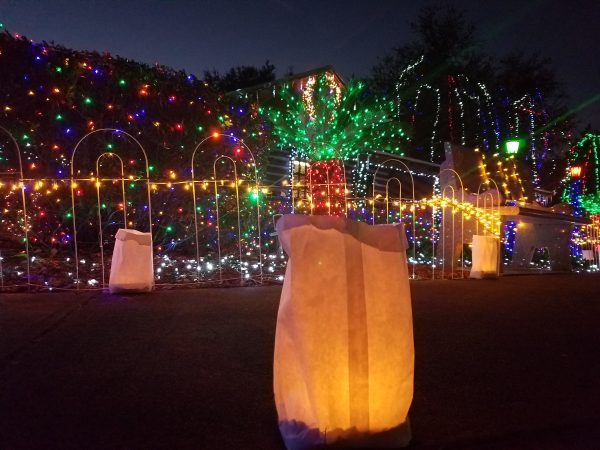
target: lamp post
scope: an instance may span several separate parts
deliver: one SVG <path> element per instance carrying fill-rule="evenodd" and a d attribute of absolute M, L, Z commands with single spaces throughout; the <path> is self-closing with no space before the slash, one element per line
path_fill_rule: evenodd
<path fill-rule="evenodd" d="M 581 175 L 582 171 L 582 167 L 580 166 L 572 166 L 570 169 L 570 173 L 573 178 L 579 178 Z"/>
<path fill-rule="evenodd" d="M 513 139 L 505 142 L 506 153 L 510 155 L 516 155 L 518 152 L 520 147 L 521 141 L 517 139 Z"/>

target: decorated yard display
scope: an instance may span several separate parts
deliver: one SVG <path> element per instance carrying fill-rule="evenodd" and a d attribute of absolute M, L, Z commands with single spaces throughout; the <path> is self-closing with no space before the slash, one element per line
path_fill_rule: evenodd
<path fill-rule="evenodd" d="M 331 69 L 297 77 L 272 90 L 259 102 L 247 91 L 243 100 L 219 93 L 193 75 L 158 65 L 151 66 L 105 53 L 77 51 L 3 32 L 0 36 L 0 91 L 2 95 L 0 133 L 0 289 L 51 289 L 108 287 L 109 262 L 118 228 L 129 228 L 152 232 L 156 284 L 256 283 L 268 278 L 281 281 L 286 259 L 280 253 L 273 228 L 276 217 L 290 212 L 349 217 L 369 223 L 406 223 L 414 276 L 429 276 L 435 269 L 434 247 L 440 245 L 440 210 L 447 209 L 456 219 L 472 217 L 486 228 L 499 218 L 467 201 L 448 204 L 449 192 L 435 193 L 438 174 L 426 160 L 401 163 L 392 154 L 408 154 L 408 141 L 397 115 L 404 110 L 399 99 L 375 96 L 359 81 L 342 82 Z M 598 212 L 598 134 L 589 133 L 573 148 L 565 195 L 579 216 Z M 507 150 L 491 157 L 485 150 L 498 150 L 501 136 L 488 128 L 488 144 L 480 147 L 485 160 L 478 170 L 498 175 L 498 186 L 507 200 L 526 201 L 527 170 L 522 181 L 517 168 L 531 152 L 530 122 L 521 117 L 521 128 L 511 129 L 510 136 L 529 136 L 514 155 Z M 503 245 L 511 255 L 517 225 L 508 221 Z M 418 118 L 424 99 L 422 91 L 410 112 Z M 572 245 L 598 246 L 580 233 Z M 275 155 L 262 149 L 277 147 L 284 150 Z M 488 122 L 488 112 L 479 114 Z M 463 133 L 457 121 L 455 131 Z"/>

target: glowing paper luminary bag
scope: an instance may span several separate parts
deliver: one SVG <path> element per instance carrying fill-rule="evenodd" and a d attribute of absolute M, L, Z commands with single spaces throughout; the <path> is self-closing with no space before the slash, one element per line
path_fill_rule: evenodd
<path fill-rule="evenodd" d="M 118 229 L 116 236 L 115 245 L 112 257 L 112 261 L 109 282 L 109 289 L 111 293 L 127 291 L 151 291 L 154 286 L 152 244 L 152 237 L 151 233 L 145 233 L 129 229 Z"/>
<path fill-rule="evenodd" d="M 499 262 L 499 242 L 498 238 L 492 235 L 474 235 L 472 245 L 472 266 L 470 274 L 470 278 L 475 278 L 479 279 L 484 278 L 493 278 L 498 276 Z"/>
<path fill-rule="evenodd" d="M 414 353 L 411 308 L 406 255 L 406 239 L 402 225 L 382 225 L 372 226 L 337 217 L 288 215 L 278 220 L 277 229 L 283 247 L 289 257 L 277 320 L 274 362 L 274 392 L 281 434 L 289 450 L 309 449 L 325 444 L 369 448 L 398 448 L 409 444 L 410 434 L 407 417 L 413 394 Z"/>

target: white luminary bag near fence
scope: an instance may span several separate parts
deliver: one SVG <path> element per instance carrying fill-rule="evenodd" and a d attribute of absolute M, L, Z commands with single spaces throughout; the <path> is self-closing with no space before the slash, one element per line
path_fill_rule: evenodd
<path fill-rule="evenodd" d="M 408 412 L 413 395 L 414 353 L 411 306 L 406 254 L 407 245 L 403 227 L 399 225 L 369 225 L 342 218 L 319 216 L 286 215 L 279 220 L 276 227 L 283 247 L 289 257 L 277 320 L 274 361 L 274 391 L 280 430 L 288 450 L 308 449 L 326 444 L 367 448 L 399 448 L 409 444 Z"/>
<path fill-rule="evenodd" d="M 126 291 L 151 291 L 154 286 L 153 266 L 152 243 L 152 237 L 151 233 L 145 233 L 129 229 L 118 229 L 116 236 L 115 245 L 112 257 L 112 261 L 109 282 L 109 289 L 111 293 Z"/>
<path fill-rule="evenodd" d="M 472 245 L 472 266 L 470 274 L 470 278 L 475 278 L 479 279 L 484 278 L 493 278 L 498 276 L 499 262 L 499 241 L 497 237 L 492 235 L 474 235 Z"/>
<path fill-rule="evenodd" d="M 594 254 L 593 250 L 585 249 L 583 250 L 582 251 L 582 257 L 584 261 L 594 261 Z"/>

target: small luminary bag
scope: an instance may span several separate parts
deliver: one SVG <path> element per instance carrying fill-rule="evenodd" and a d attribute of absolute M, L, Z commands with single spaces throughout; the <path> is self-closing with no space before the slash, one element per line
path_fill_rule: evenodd
<path fill-rule="evenodd" d="M 109 281 L 109 289 L 111 293 L 128 292 L 144 292 L 151 291 L 154 286 L 153 259 L 152 244 L 152 234 L 130 229 L 119 229 L 115 237 L 115 245 L 112 257 L 111 267 Z"/>

